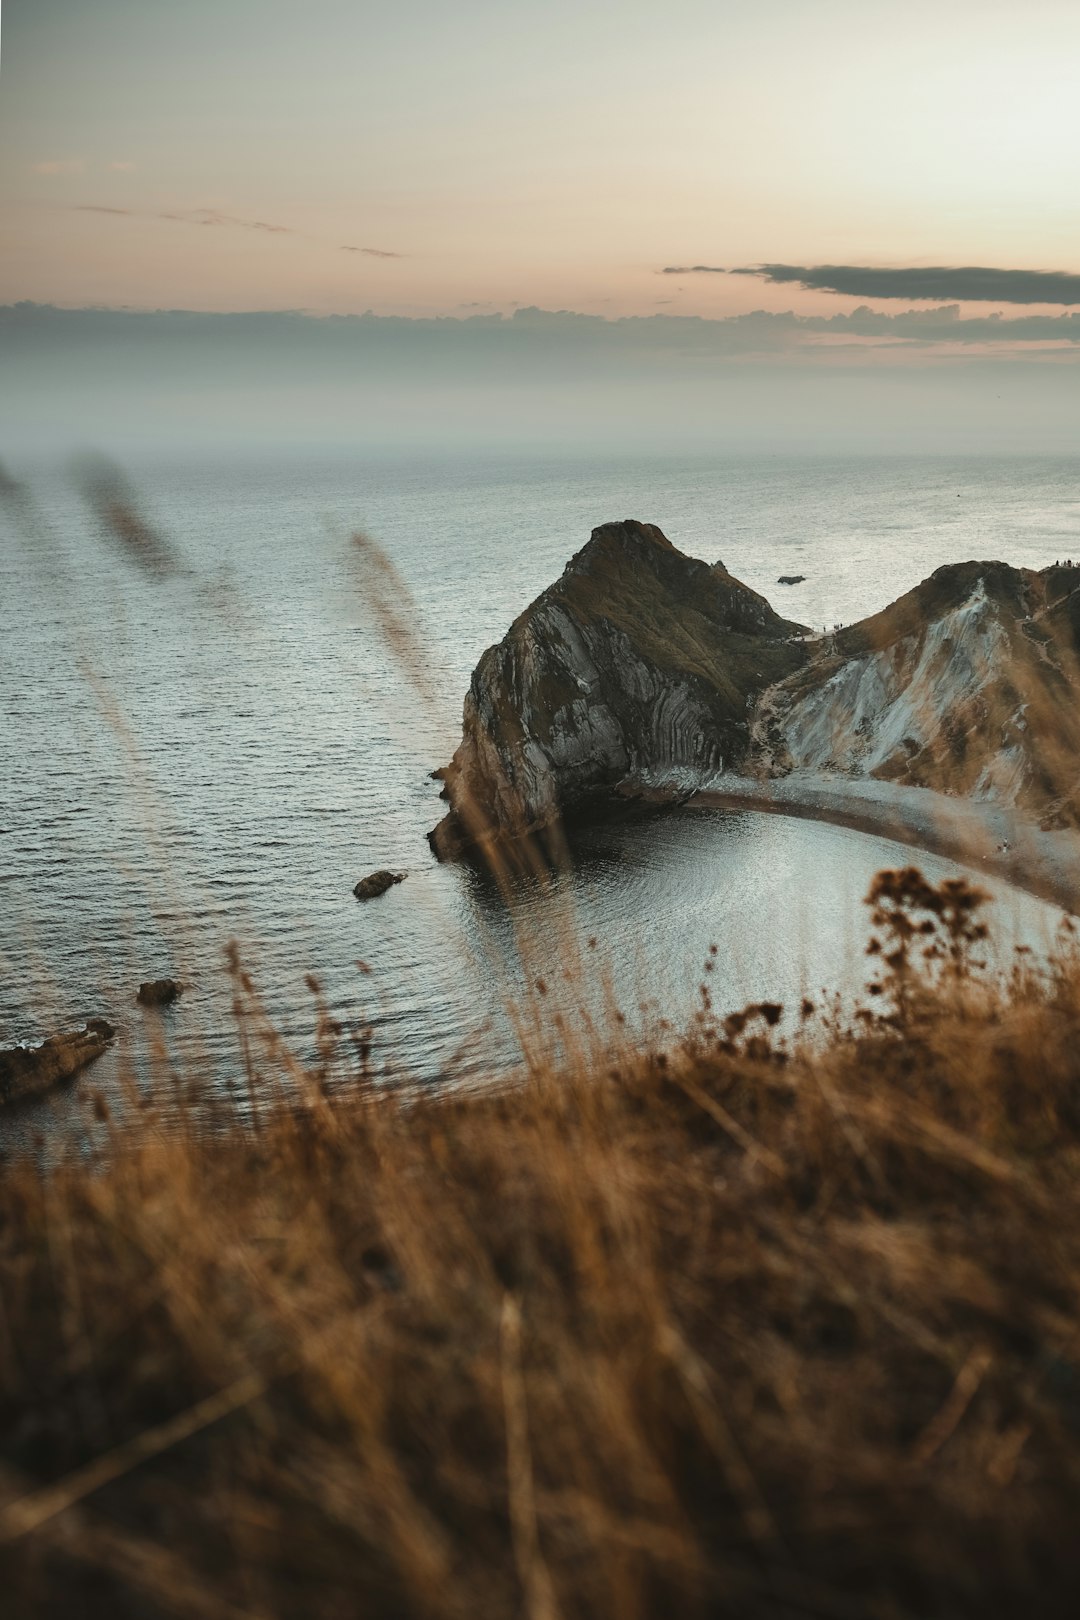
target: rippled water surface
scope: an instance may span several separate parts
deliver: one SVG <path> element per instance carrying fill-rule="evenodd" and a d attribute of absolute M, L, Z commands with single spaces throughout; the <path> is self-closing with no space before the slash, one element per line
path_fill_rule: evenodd
<path fill-rule="evenodd" d="M 631 516 L 658 523 L 683 550 L 726 565 L 792 616 L 814 624 L 850 621 L 885 604 L 945 561 L 988 556 L 1035 567 L 1080 550 L 1080 470 L 1074 461 L 851 459 L 522 461 L 319 459 L 148 461 L 128 466 L 146 516 L 172 541 L 181 566 L 169 579 L 145 578 L 109 548 L 65 467 L 11 467 L 31 499 L 5 508 L 0 567 L 0 1042 L 44 1034 L 90 1011 L 115 1016 L 128 1043 L 141 1028 L 132 997 L 139 979 L 176 972 L 192 986 L 167 1021 L 171 1040 L 196 1052 L 210 1077 L 229 1073 L 236 1053 L 222 947 L 235 937 L 284 1030 L 304 1049 L 314 1024 L 305 971 L 317 972 L 335 1009 L 375 1023 L 380 1063 L 425 1077 L 480 1071 L 514 1051 L 494 962 L 513 955 L 506 907 L 472 871 L 434 865 L 423 838 L 442 810 L 429 773 L 456 745 L 462 696 L 477 658 L 603 520 Z M 762 994 L 790 1002 L 805 987 L 858 982 L 865 925 L 858 905 L 874 869 L 898 859 L 897 846 L 840 829 L 750 814 L 672 814 L 598 830 L 580 840 L 576 870 L 553 893 L 524 887 L 513 911 L 534 945 L 533 971 L 581 971 L 566 931 L 567 906 L 575 905 L 624 1006 L 645 1001 L 677 1020 L 691 1012 L 707 946 L 720 945 L 715 996 L 733 1005 Z M 380 540 L 406 583 L 396 602 L 424 650 L 425 699 L 406 678 L 359 592 L 347 537 L 360 527 Z M 1003 893 L 1008 939 L 1038 936 L 1054 921 L 1045 907 Z M 409 870 L 406 883 L 366 906 L 351 897 L 356 878 L 382 865 Z M 795 589 L 774 583 L 790 572 L 809 576 Z"/>

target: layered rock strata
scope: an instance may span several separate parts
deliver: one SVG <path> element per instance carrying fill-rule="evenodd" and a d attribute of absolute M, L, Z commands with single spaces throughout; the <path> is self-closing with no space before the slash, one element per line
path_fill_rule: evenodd
<path fill-rule="evenodd" d="M 709 565 L 680 553 L 657 527 L 630 520 L 602 525 L 567 565 L 563 575 L 520 615 L 501 642 L 481 656 L 465 701 L 462 743 L 443 775 L 450 814 L 431 836 L 435 852 L 445 856 L 468 842 L 536 831 L 604 796 L 628 779 L 678 781 L 688 789 L 745 760 L 750 746 L 750 719 L 754 696 L 806 663 L 803 627 L 780 618 L 764 598 L 731 576 L 721 563 Z"/>
<path fill-rule="evenodd" d="M 1056 567 L 1035 573 L 992 561 L 945 566 L 882 612 L 821 638 L 776 614 L 767 600 L 726 571 L 680 553 L 655 526 L 630 520 L 604 525 L 478 664 L 465 701 L 462 743 L 441 775 L 450 812 L 430 836 L 439 856 L 556 827 L 633 791 L 693 792 L 728 772 L 781 776 L 797 768 L 887 780 L 1012 804 L 1056 825 L 1080 823 L 1080 663 L 1080 570 Z"/>
<path fill-rule="evenodd" d="M 763 762 L 782 772 L 799 767 L 895 782 L 1016 806 L 1049 823 L 1075 825 L 1080 807 L 1080 664 L 1080 570 L 1053 568 L 1038 573 L 991 561 L 946 565 L 883 611 L 826 639 L 813 664 L 766 695 L 769 714 Z"/>

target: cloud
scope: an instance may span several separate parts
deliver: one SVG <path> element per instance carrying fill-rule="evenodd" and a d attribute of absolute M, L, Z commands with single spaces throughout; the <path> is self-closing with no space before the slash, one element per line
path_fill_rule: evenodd
<path fill-rule="evenodd" d="M 113 161 L 109 163 L 108 168 L 114 172 L 133 172 L 136 168 L 135 162 L 123 160 L 125 161 Z"/>
<path fill-rule="evenodd" d="M 1019 356 L 1051 362 L 1080 356 L 1080 312 L 1002 316 L 992 312 L 964 317 L 959 305 L 886 312 L 863 305 L 850 312 L 807 315 L 762 310 L 714 319 L 659 312 L 611 319 L 601 315 L 520 307 L 510 316 L 462 306 L 463 315 L 416 318 L 367 314 L 317 317 L 294 311 L 257 311 L 222 314 L 176 311 L 63 310 L 48 306 L 21 304 L 0 308 L 0 343 L 67 343 L 72 336 L 97 334 L 108 345 L 121 338 L 179 344 L 187 354 L 202 342 L 215 353 L 222 344 L 262 354 L 316 355 L 325 351 L 432 359 L 474 356 L 531 363 L 548 354 L 567 356 L 602 370 L 647 360 L 658 364 L 802 356 L 807 362 L 845 356 L 884 363 L 899 355 Z"/>
<path fill-rule="evenodd" d="M 204 208 L 174 212 L 159 212 L 155 217 L 179 222 L 211 227 L 228 226 L 272 234 L 295 234 L 290 227 L 257 219 L 253 220 L 227 214 L 215 209 L 205 209 Z"/>
<path fill-rule="evenodd" d="M 864 304 L 850 314 L 817 317 L 785 315 L 781 319 L 794 322 L 793 332 L 860 339 L 882 339 L 894 344 L 929 346 L 946 343 L 964 345 L 1080 344 L 1080 314 L 1003 316 L 997 313 L 962 318 L 958 304 L 927 310 L 910 310 L 890 314 L 876 311 Z"/>
<path fill-rule="evenodd" d="M 666 275 L 709 274 L 725 274 L 730 273 L 722 267 L 701 264 L 690 266 L 666 266 L 659 273 Z"/>
<path fill-rule="evenodd" d="M 759 277 L 773 284 L 787 284 L 849 296 L 913 300 L 1072 305 L 1080 305 L 1080 274 L 1058 271 L 1016 270 L 982 267 L 948 267 L 896 268 L 821 265 L 812 267 L 777 264 L 765 264 L 731 270 L 734 275 Z"/>
<path fill-rule="evenodd" d="M 406 256 L 397 252 L 375 248 L 350 245 L 342 245 L 342 251 L 361 254 L 381 259 L 400 259 Z"/>
<path fill-rule="evenodd" d="M 129 217 L 151 218 L 208 227 L 232 227 L 272 234 L 295 234 L 291 227 L 259 220 L 252 220 L 223 213 L 215 209 L 199 209 L 176 211 L 158 211 L 136 210 L 113 206 L 84 204 L 75 206 L 74 211 Z"/>
<path fill-rule="evenodd" d="M 67 160 L 46 160 L 35 162 L 31 166 L 33 172 L 42 175 L 54 175 L 77 174 L 82 173 L 85 167 L 84 159 L 69 159 Z"/>

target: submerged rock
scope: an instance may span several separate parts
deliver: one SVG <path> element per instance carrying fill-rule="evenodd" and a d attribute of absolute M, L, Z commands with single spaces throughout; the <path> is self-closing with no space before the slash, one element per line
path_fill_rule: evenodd
<path fill-rule="evenodd" d="M 180 981 L 167 977 L 152 981 L 145 981 L 140 984 L 136 999 L 138 1003 L 144 1006 L 163 1006 L 171 1004 L 180 996 L 184 987 Z"/>
<path fill-rule="evenodd" d="M 90 1018 L 82 1029 L 53 1036 L 33 1046 L 20 1045 L 0 1050 L 0 1103 L 9 1103 L 42 1093 L 74 1075 L 103 1054 L 115 1035 L 115 1028 L 103 1018 Z"/>
<path fill-rule="evenodd" d="M 500 643 L 483 654 L 465 698 L 462 741 L 451 763 L 439 772 L 451 811 L 428 837 L 440 858 L 556 827 L 563 820 L 652 789 L 683 797 L 726 770 L 778 776 L 797 766 L 867 776 L 984 798 L 1080 823 L 1080 664 L 1080 569 L 1017 570 L 997 561 L 947 565 L 881 613 L 813 642 L 722 566 L 687 558 L 656 527 L 629 520 L 600 526 L 555 582 L 520 615 Z"/>
<path fill-rule="evenodd" d="M 395 885 L 403 881 L 407 875 L 406 873 L 395 873 L 385 869 L 381 869 L 360 880 L 355 886 L 353 892 L 357 900 L 367 900 L 381 895 Z"/>

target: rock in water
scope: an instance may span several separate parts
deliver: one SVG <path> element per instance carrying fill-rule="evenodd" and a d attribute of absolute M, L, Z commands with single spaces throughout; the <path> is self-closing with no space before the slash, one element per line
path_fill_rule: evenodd
<path fill-rule="evenodd" d="M 441 773 L 450 812 L 428 837 L 441 858 L 553 828 L 563 819 L 612 802 L 614 793 L 666 786 L 685 794 L 728 768 L 777 775 L 798 767 L 863 775 L 1011 804 L 1062 825 L 1080 825 L 1080 580 L 1077 569 L 1017 570 L 997 561 L 947 565 L 884 611 L 824 638 L 803 643 L 804 628 L 778 617 L 766 600 L 725 570 L 683 555 L 653 526 L 629 520 L 600 526 L 555 582 L 520 615 L 500 643 L 483 654 L 465 699 L 462 742 Z"/>
<path fill-rule="evenodd" d="M 395 885 L 403 881 L 407 875 L 406 873 L 395 873 L 385 869 L 381 869 L 360 880 L 355 886 L 353 892 L 357 900 L 367 900 L 381 895 Z"/>
<path fill-rule="evenodd" d="M 175 1001 L 183 991 L 183 984 L 173 978 L 162 978 L 154 981 L 145 981 L 141 983 L 136 997 L 137 1002 L 144 1006 L 165 1006 Z"/>
<path fill-rule="evenodd" d="M 102 1018 L 91 1018 L 81 1030 L 50 1037 L 35 1046 L 21 1046 L 0 1050 L 0 1103 L 9 1103 L 44 1092 L 80 1071 L 103 1053 L 115 1035 L 114 1027 Z"/>
<path fill-rule="evenodd" d="M 778 584 L 789 586 L 804 582 L 807 577 L 801 574 L 791 575 L 780 576 L 777 581 Z"/>
<path fill-rule="evenodd" d="M 803 666 L 809 654 L 795 638 L 805 628 L 780 618 L 765 599 L 729 574 L 722 563 L 707 564 L 684 555 L 655 526 L 629 520 L 600 526 L 558 579 L 516 620 L 501 643 L 482 656 L 465 701 L 463 740 L 444 776 L 451 812 L 430 837 L 437 855 L 450 855 L 473 843 L 536 831 L 609 792 L 627 779 L 678 781 L 683 791 L 744 760 L 750 746 L 749 713 L 758 692 Z"/>

